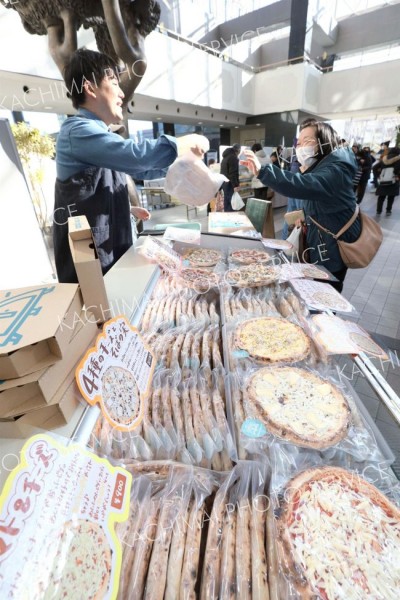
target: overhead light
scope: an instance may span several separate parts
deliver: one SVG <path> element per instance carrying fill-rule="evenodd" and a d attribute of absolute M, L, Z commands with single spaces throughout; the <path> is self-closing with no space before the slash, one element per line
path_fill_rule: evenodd
<path fill-rule="evenodd" d="M 261 126 L 261 124 L 260 123 L 256 123 L 256 126 Z"/>
<path fill-rule="evenodd" d="M 222 124 L 220 124 L 219 127 L 224 127 L 224 125 Z"/>
<path fill-rule="evenodd" d="M 202 125 L 203 123 L 204 122 L 200 121 L 199 120 L 198 125 Z"/>
<path fill-rule="evenodd" d="M 44 106 L 44 109 L 50 110 L 54 108 L 51 106 Z"/>
<path fill-rule="evenodd" d="M 160 121 L 163 119 L 161 117 L 157 117 L 156 120 Z"/>
<path fill-rule="evenodd" d="M 235 126 L 235 128 L 239 128 L 239 126 Z"/>

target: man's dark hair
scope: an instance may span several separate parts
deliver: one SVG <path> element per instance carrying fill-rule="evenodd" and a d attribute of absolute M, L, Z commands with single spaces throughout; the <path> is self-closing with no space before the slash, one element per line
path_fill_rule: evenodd
<path fill-rule="evenodd" d="M 93 85 L 99 86 L 104 78 L 109 76 L 113 71 L 118 78 L 118 66 L 112 58 L 105 54 L 99 52 L 81 48 L 74 53 L 64 70 L 64 78 L 67 90 L 67 95 L 72 101 L 74 108 L 79 108 L 85 101 L 84 83 L 89 80 Z"/>
<path fill-rule="evenodd" d="M 314 127 L 316 130 L 316 137 L 318 144 L 318 159 L 328 155 L 334 150 L 342 146 L 341 139 L 336 132 L 328 123 L 322 122 L 312 118 L 309 118 L 302 122 L 300 126 L 300 132 L 307 127 Z"/>
<path fill-rule="evenodd" d="M 252 151 L 254 152 L 261 151 L 262 149 L 262 147 L 260 143 L 254 143 L 251 148 Z"/>
<path fill-rule="evenodd" d="M 240 153 L 241 149 L 241 145 L 237 143 L 235 143 L 232 147 L 232 148 L 235 152 Z"/>

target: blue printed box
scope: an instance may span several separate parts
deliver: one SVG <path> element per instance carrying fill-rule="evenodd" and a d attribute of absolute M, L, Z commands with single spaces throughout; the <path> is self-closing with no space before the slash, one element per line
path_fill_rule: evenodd
<path fill-rule="evenodd" d="M 49 284 L 24 288 L 0 291 L 0 380 L 14 379 L 47 367 L 62 358 L 67 348 L 73 333 L 75 323 L 81 312 L 82 302 L 79 286 L 75 284 Z"/>

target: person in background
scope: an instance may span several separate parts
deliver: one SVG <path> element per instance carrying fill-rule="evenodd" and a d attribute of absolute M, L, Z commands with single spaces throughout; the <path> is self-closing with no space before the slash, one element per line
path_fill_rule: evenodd
<path fill-rule="evenodd" d="M 321 226 L 335 234 L 348 223 L 354 214 L 356 207 L 356 201 L 352 187 L 352 183 L 356 169 L 356 162 L 354 154 L 351 149 L 342 147 L 340 138 L 329 124 L 312 119 L 307 119 L 301 125 L 296 151 L 297 158 L 301 165 L 301 172 L 297 173 L 279 169 L 272 164 L 261 167 L 255 155 L 250 151 L 245 151 L 246 158 L 244 162 L 259 179 L 278 192 L 289 197 L 302 199 L 307 225 L 307 244 L 309 256 L 309 262 L 323 265 L 340 281 L 331 283 L 340 293 L 348 269 L 341 258 L 336 239 L 320 228 Z M 342 241 L 353 242 L 360 236 L 361 228 L 359 216 L 341 237 Z"/>
<path fill-rule="evenodd" d="M 287 212 L 291 212 L 297 210 L 301 210 L 303 207 L 303 200 L 295 198 L 289 197 L 287 207 Z M 299 173 L 301 166 L 296 156 L 295 148 L 292 155 L 292 159 L 290 165 L 290 172 Z M 288 236 L 289 232 L 289 225 L 285 220 L 284 222 L 282 233 L 282 239 L 286 240 Z"/>
<path fill-rule="evenodd" d="M 220 173 L 226 176 L 229 181 L 223 183 L 222 188 L 224 195 L 224 212 L 233 212 L 231 204 L 231 200 L 234 192 L 239 192 L 239 155 L 241 151 L 241 147 L 239 143 L 232 146 L 224 150 L 222 157 L 223 157 L 221 162 Z"/>
<path fill-rule="evenodd" d="M 114 60 L 103 53 L 80 48 L 72 56 L 64 70 L 65 83 L 77 114 L 65 120 L 61 127 L 56 146 L 56 160 L 57 176 L 55 188 L 54 229 L 54 250 L 58 281 L 65 283 L 76 283 L 77 279 L 68 241 L 68 216 L 86 215 L 92 231 L 103 273 L 107 272 L 132 244 L 132 233 L 129 195 L 124 173 L 135 179 L 151 179 L 164 176 L 168 167 L 178 155 L 178 140 L 164 135 L 157 140 L 147 140 L 140 144 L 109 131 L 110 125 L 122 122 L 122 107 L 124 95 L 119 85 L 119 69 Z M 193 152 L 201 158 L 204 153 L 194 140 L 200 142 L 201 136 L 193 137 Z M 146 218 L 146 211 L 141 210 L 140 218 Z"/>
<path fill-rule="evenodd" d="M 388 149 L 387 155 L 382 158 L 380 174 L 381 182 L 378 178 L 378 186 L 376 190 L 377 200 L 377 207 L 376 211 L 379 216 L 382 212 L 384 202 L 387 196 L 386 216 L 390 216 L 392 213 L 392 208 L 395 197 L 399 195 L 400 182 L 400 148 L 394 147 Z M 382 174 L 389 169 L 391 170 L 389 174 L 391 177 L 389 181 L 382 181 Z"/>
<path fill-rule="evenodd" d="M 258 199 L 262 199 L 267 200 L 268 188 L 256 177 L 254 175 L 251 184 L 253 191 L 253 196 Z M 259 160 L 261 165 L 268 164 L 268 158 L 262 147 L 260 143 L 255 143 L 251 148 Z"/>
<path fill-rule="evenodd" d="M 356 191 L 356 197 L 357 205 L 361 203 L 365 194 L 368 182 L 370 177 L 372 165 L 372 159 L 369 147 L 365 147 L 359 151 L 359 163 L 361 167 L 361 175 Z"/>
<path fill-rule="evenodd" d="M 270 157 L 271 163 L 280 168 L 280 165 L 277 152 L 275 151 L 273 151 L 270 155 Z"/>
<path fill-rule="evenodd" d="M 353 179 L 353 188 L 354 192 L 356 192 L 362 175 L 362 166 L 360 160 L 360 149 L 358 145 L 359 144 L 354 143 L 352 146 L 352 150 L 355 156 L 357 163 L 357 170 Z"/>
<path fill-rule="evenodd" d="M 381 161 L 386 155 L 387 157 L 390 141 L 386 141 L 381 144 L 380 149 L 375 156 L 376 160 L 372 165 L 373 180 L 373 184 L 376 188 L 378 185 L 378 177 L 380 172 L 381 166 Z"/>

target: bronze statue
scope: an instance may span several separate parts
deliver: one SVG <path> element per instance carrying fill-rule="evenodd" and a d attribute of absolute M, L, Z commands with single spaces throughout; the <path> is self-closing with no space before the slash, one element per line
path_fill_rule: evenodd
<path fill-rule="evenodd" d="M 7 0 L 0 0 L 1 4 L 18 12 L 24 27 L 30 34 L 48 35 L 50 53 L 62 75 L 65 66 L 73 52 L 77 49 L 77 31 L 81 26 L 93 29 L 99 51 L 108 54 L 125 66 L 120 78 L 120 86 L 125 94 L 124 103 L 125 110 L 146 69 L 146 63 L 144 47 L 144 38 L 157 26 L 160 15 L 160 8 L 156 0 L 20 0 L 12 4 Z"/>

